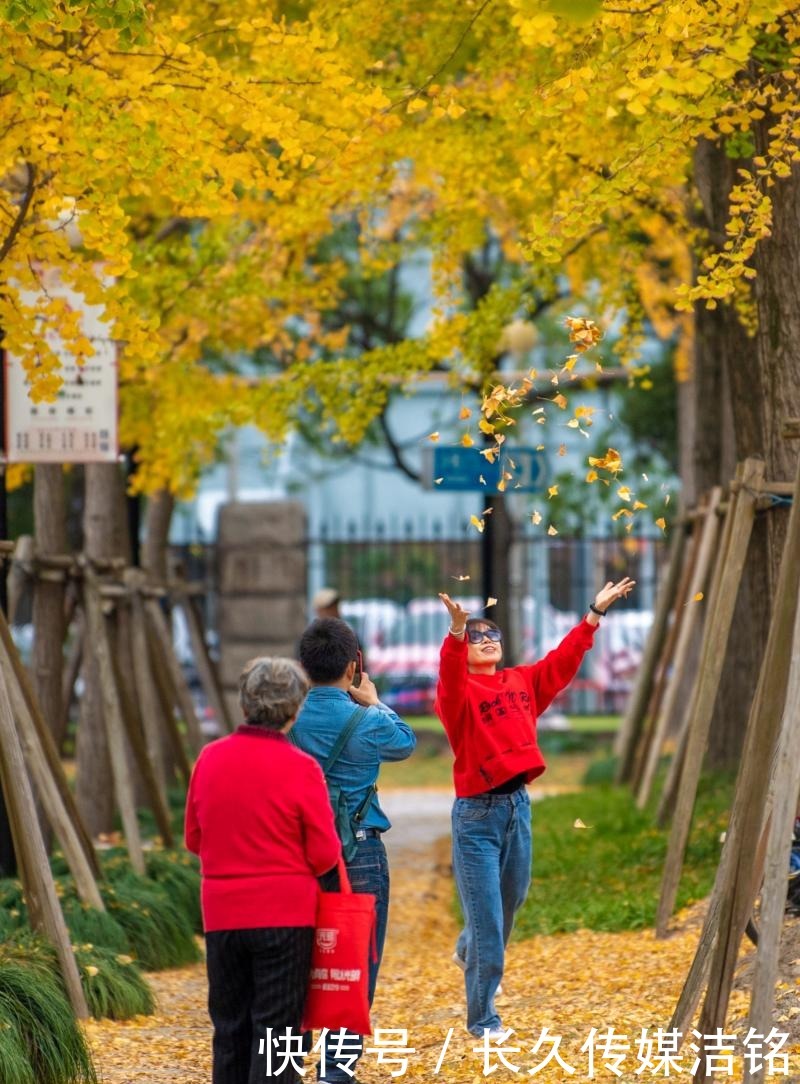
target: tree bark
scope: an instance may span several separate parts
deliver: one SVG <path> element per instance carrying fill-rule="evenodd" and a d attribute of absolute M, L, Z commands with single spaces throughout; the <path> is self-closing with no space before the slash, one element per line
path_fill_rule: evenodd
<path fill-rule="evenodd" d="M 111 831 L 113 827 L 114 801 L 110 760 L 103 713 L 104 707 L 95 652 L 91 648 L 84 653 L 84 689 L 76 747 L 77 751 L 76 794 L 79 808 L 91 835 Z M 106 560 L 122 556 L 125 551 L 125 516 L 120 514 L 124 501 L 120 473 L 116 464 L 87 464 L 85 471 L 84 542 L 86 556 L 93 560 Z"/>
<path fill-rule="evenodd" d="M 41 569 L 34 582 L 33 607 L 34 640 L 32 664 L 34 689 L 44 718 L 60 749 L 63 741 L 62 693 L 65 583 L 62 573 Z M 34 469 L 34 511 L 35 549 L 37 557 L 60 556 L 68 552 L 65 493 L 61 464 L 39 464 Z"/>
<path fill-rule="evenodd" d="M 703 302 L 697 306 L 693 391 L 694 439 L 686 493 L 697 495 L 717 483 L 729 484 L 737 462 L 751 456 L 763 458 L 767 480 L 792 478 L 785 445 L 780 438 L 780 423 L 797 393 L 797 353 L 792 363 L 786 351 L 779 357 L 773 353 L 764 329 L 774 324 L 774 314 L 798 302 L 794 295 L 796 271 L 784 262 L 780 269 L 772 266 L 787 246 L 778 237 L 777 230 L 774 238 L 758 246 L 756 297 L 760 329 L 755 338 L 749 337 L 731 305 L 723 304 L 710 311 Z M 711 767 L 729 767 L 737 764 L 767 635 L 784 529 L 776 534 L 776 512 L 756 519 L 738 598 L 725 666 L 709 735 L 708 760 Z M 724 243 L 730 191 L 744 162 L 728 158 L 722 145 L 702 141 L 695 154 L 695 180 L 702 206 L 701 224 L 717 248 Z M 775 188 L 775 199 L 782 204 L 786 196 Z M 794 371 L 795 389 L 786 379 Z M 789 227 L 781 212 L 782 231 Z M 785 373 L 779 378 L 775 372 L 777 366 Z"/>
<path fill-rule="evenodd" d="M 145 533 L 141 556 L 142 568 L 147 574 L 149 581 L 165 585 L 168 577 L 168 540 L 171 518 L 174 508 L 174 497 L 168 490 L 160 490 L 148 498 L 145 520 Z"/>

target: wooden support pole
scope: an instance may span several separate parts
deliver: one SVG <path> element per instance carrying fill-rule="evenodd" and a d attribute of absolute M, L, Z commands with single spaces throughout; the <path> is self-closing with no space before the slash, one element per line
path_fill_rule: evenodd
<path fill-rule="evenodd" d="M 114 788 L 132 867 L 136 873 L 144 875 L 146 871 L 133 791 L 129 775 L 124 723 L 115 678 L 110 644 L 96 573 L 87 565 L 85 569 L 85 609 L 87 620 L 87 633 L 98 662 L 104 716 Z"/>
<path fill-rule="evenodd" d="M 79 609 L 75 617 L 73 637 L 63 674 L 62 687 L 61 714 L 59 733 L 65 736 L 68 730 L 71 709 L 74 696 L 75 685 L 79 676 L 83 659 L 84 641 L 84 620 Z"/>
<path fill-rule="evenodd" d="M 797 598 L 788 683 L 772 786 L 772 807 L 762 897 L 757 955 L 753 976 L 749 1026 L 765 1036 L 772 1026 L 780 946 L 786 896 L 786 883 L 790 857 L 793 828 L 800 788 L 800 640 L 800 597 Z M 763 1069 L 752 1073 L 746 1065 L 744 1082 L 763 1080 Z"/>
<path fill-rule="evenodd" d="M 718 872 L 699 944 L 669 1027 L 685 1033 L 708 977 L 707 994 L 698 1029 L 704 1035 L 712 1035 L 714 1027 L 723 1026 L 740 940 L 757 891 L 757 855 L 767 801 L 773 756 L 783 714 L 800 577 L 800 465 L 799 461 L 792 504 L 766 648 L 749 717 L 729 825 Z"/>
<path fill-rule="evenodd" d="M 677 588 L 671 612 L 671 619 L 663 649 L 658 663 L 656 680 L 647 707 L 642 733 L 633 755 L 633 768 L 631 776 L 631 786 L 635 793 L 640 787 L 650 747 L 671 671 L 674 654 L 682 622 L 685 618 L 689 586 L 696 567 L 701 538 L 701 526 L 707 510 L 707 503 L 702 505 L 702 516 L 686 514 L 685 520 L 686 526 L 691 526 L 691 535 L 687 540 Z"/>
<path fill-rule="evenodd" d="M 745 468 L 743 464 L 739 464 L 735 478 L 731 485 L 731 497 L 725 504 L 724 522 L 721 539 L 714 562 L 711 586 L 706 596 L 707 616 L 704 623 L 699 665 L 692 685 L 691 694 L 686 705 L 679 729 L 679 737 L 675 753 L 669 766 L 657 813 L 657 823 L 663 827 L 672 816 L 683 770 L 691 721 L 695 708 L 698 689 L 706 663 L 705 657 L 715 624 L 715 610 L 729 550 L 739 492 Z M 749 497 L 753 502 L 753 512 L 758 504 L 750 493 Z M 758 470 L 759 477 L 764 470 Z M 738 582 L 734 590 L 738 592 Z"/>
<path fill-rule="evenodd" d="M 56 891 L 37 817 L 34 799 L 12 713 L 4 675 L 0 671 L 0 777 L 9 812 L 16 853 L 19 859 L 25 897 L 33 927 L 50 941 L 54 948 L 69 999 L 77 1018 L 86 1019 L 89 1013 L 71 943 Z"/>
<path fill-rule="evenodd" d="M 234 729 L 228 713 L 215 665 L 209 654 L 204 635 L 201 617 L 194 599 L 180 590 L 173 596 L 184 614 L 190 637 L 193 655 L 208 703 L 214 712 L 222 731 L 230 733 Z"/>
<path fill-rule="evenodd" d="M 164 614 L 157 600 L 150 598 L 143 603 L 151 631 L 155 638 L 158 648 L 166 662 L 177 698 L 178 706 L 186 726 L 190 749 L 195 756 L 199 753 L 203 740 L 191 695 L 179 662 L 175 653 L 171 637 Z"/>
<path fill-rule="evenodd" d="M 55 783 L 63 806 L 76 833 L 86 860 L 95 878 L 100 877 L 100 867 L 93 844 L 65 775 L 62 762 L 51 731 L 43 717 L 33 690 L 29 674 L 20 657 L 4 615 L 0 611 L 0 649 L 11 664 L 15 680 L 22 693 L 27 713 L 34 726 L 39 745 L 45 757 L 49 775 Z"/>
<path fill-rule="evenodd" d="M 133 654 L 132 615 L 125 607 L 120 607 L 118 614 L 119 619 L 118 656 L 115 660 L 114 672 L 122 710 L 122 716 L 129 744 L 146 792 L 148 803 L 153 812 L 164 846 L 174 847 L 174 840 L 165 790 L 150 758 L 144 734 L 144 727 L 140 709 L 142 705 L 133 689 L 128 689 L 126 680 L 133 683 L 135 666 Z"/>
<path fill-rule="evenodd" d="M 7 651 L 4 647 L 0 647 L 0 664 L 28 769 L 46 817 L 60 844 L 82 902 L 103 912 L 105 907 L 95 879 L 95 870 L 87 859 L 81 840 L 50 769 L 37 733 L 37 729 Z"/>
<path fill-rule="evenodd" d="M 166 773 L 163 754 L 161 721 L 166 713 L 166 707 L 161 703 L 150 663 L 145 617 L 141 595 L 136 591 L 131 592 L 131 627 L 133 667 L 136 691 L 140 706 L 146 749 L 161 791 L 166 802 Z M 135 572 L 131 569 L 126 575 L 132 588 L 135 583 Z"/>
<path fill-rule="evenodd" d="M 710 607 L 704 631 L 704 640 L 691 714 L 688 720 L 686 750 L 665 864 L 656 923 L 656 936 L 665 937 L 668 923 L 674 909 L 700 776 L 740 585 L 754 521 L 756 500 L 748 488 L 756 486 L 763 474 L 763 461 L 749 459 L 744 464 L 742 478 L 745 484 L 737 495 L 734 513 L 728 516 L 727 551 L 722 550 L 719 565 L 721 573 L 711 594 Z"/>
<path fill-rule="evenodd" d="M 642 809 L 649 799 L 665 738 L 672 720 L 679 690 L 686 667 L 694 631 L 702 613 L 693 600 L 705 587 L 719 532 L 717 510 L 722 494 L 721 487 L 714 487 L 710 496 L 707 514 L 703 523 L 697 562 L 689 589 L 689 596 L 676 645 L 671 677 L 660 709 L 637 797 L 637 808 Z"/>
<path fill-rule="evenodd" d="M 648 702 L 652 692 L 658 661 L 662 653 L 667 633 L 669 616 L 677 588 L 686 542 L 686 530 L 682 527 L 676 527 L 671 540 L 668 567 L 657 598 L 653 622 L 648 637 L 642 662 L 639 668 L 635 684 L 628 702 L 624 719 L 616 740 L 614 751 L 619 758 L 615 778 L 616 783 L 628 782 L 633 768 L 633 757 L 637 742 L 641 734 Z"/>
<path fill-rule="evenodd" d="M 159 716 L 164 720 L 168 742 L 177 769 L 187 786 L 191 773 L 191 765 L 175 715 L 175 709 L 177 698 L 166 662 L 157 643 L 148 633 L 147 638 L 149 663 L 150 671 L 154 679 L 162 709 Z"/>

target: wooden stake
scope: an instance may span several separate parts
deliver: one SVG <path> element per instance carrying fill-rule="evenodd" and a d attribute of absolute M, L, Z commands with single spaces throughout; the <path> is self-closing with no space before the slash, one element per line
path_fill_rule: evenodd
<path fill-rule="evenodd" d="M 767 644 L 749 717 L 729 825 L 719 867 L 700 942 L 669 1027 L 684 1033 L 693 1015 L 708 974 L 708 990 L 698 1030 L 706 1036 L 724 1023 L 738 948 L 757 890 L 758 845 L 767 802 L 772 760 L 783 713 L 800 576 L 800 465 L 799 461 L 792 504 Z"/>
<path fill-rule="evenodd" d="M 632 788 L 636 793 L 641 785 L 643 775 L 665 691 L 669 681 L 675 649 L 682 623 L 685 617 L 689 587 L 697 562 L 701 537 L 701 526 L 707 510 L 707 503 L 703 503 L 701 515 L 685 516 L 686 526 L 691 525 L 692 531 L 684 551 L 684 558 L 672 608 L 671 617 L 663 651 L 658 663 L 656 679 L 645 715 L 645 722 L 639 742 L 633 754 Z"/>
<path fill-rule="evenodd" d="M 114 787 L 118 807 L 122 821 L 131 864 L 135 872 L 145 876 L 146 871 L 133 791 L 129 775 L 124 723 L 115 678 L 107 628 L 101 601 L 97 576 L 87 564 L 84 577 L 85 587 L 85 608 L 87 619 L 87 633 L 95 652 L 98 663 L 105 722 Z"/>
<path fill-rule="evenodd" d="M 193 657 L 196 663 L 206 697 L 223 731 L 230 733 L 234 729 L 228 713 L 215 665 L 209 654 L 203 631 L 202 622 L 195 600 L 179 589 L 173 597 L 184 613 L 191 641 Z"/>
<path fill-rule="evenodd" d="M 800 713 L 800 598 L 797 599 L 788 684 L 771 791 L 773 798 L 760 917 L 758 947 L 753 979 L 749 1026 L 765 1036 L 772 1026 L 780 946 L 786 896 L 786 885 L 800 782 Z M 763 1070 L 751 1073 L 746 1065 L 744 1082 L 763 1080 Z"/>
<path fill-rule="evenodd" d="M 719 530 L 717 510 L 722 494 L 721 487 L 715 487 L 711 492 L 707 514 L 703 523 L 697 563 L 689 590 L 689 596 L 677 641 L 672 669 L 672 674 L 655 727 L 654 733 L 637 798 L 637 808 L 642 809 L 649 799 L 665 738 L 673 717 L 677 696 L 686 667 L 693 634 L 702 612 L 693 600 L 697 594 L 704 590 Z"/>
<path fill-rule="evenodd" d="M 79 610 L 75 619 L 74 634 L 67 661 L 64 668 L 62 686 L 62 711 L 59 729 L 59 733 L 63 735 L 67 733 L 74 694 L 75 685 L 81 669 L 84 644 L 84 620 Z"/>
<path fill-rule="evenodd" d="M 157 600 L 150 598 L 145 600 L 144 605 L 151 630 L 155 637 L 159 649 L 167 665 L 172 683 L 178 700 L 178 706 L 186 726 L 191 750 L 196 756 L 202 746 L 203 740 L 191 695 L 179 662 L 175 653 L 171 637 L 164 614 Z"/>
<path fill-rule="evenodd" d="M 4 615 L 0 611 L 0 650 L 10 662 L 16 684 L 21 691 L 26 709 L 26 717 L 30 718 L 35 730 L 37 740 L 46 760 L 49 777 L 55 782 L 61 802 L 80 842 L 82 851 L 95 879 L 100 877 L 101 871 L 91 837 L 86 827 L 66 777 L 57 747 L 51 731 L 41 714 L 27 668 L 23 664 Z"/>
<path fill-rule="evenodd" d="M 686 541 L 686 530 L 682 527 L 675 527 L 671 541 L 668 568 L 660 588 L 656 604 L 653 623 L 648 636 L 644 654 L 627 707 L 625 717 L 615 742 L 614 752 L 619 757 L 615 781 L 620 783 L 629 781 L 633 767 L 633 755 L 643 727 L 646 709 L 652 692 L 658 661 L 662 653 L 667 633 L 669 615 L 677 588 Z"/>
<path fill-rule="evenodd" d="M 150 670 L 155 681 L 155 685 L 162 708 L 160 715 L 165 724 L 168 745 L 179 773 L 187 786 L 191 775 L 191 765 L 175 715 L 177 696 L 173 688 L 167 665 L 158 645 L 153 638 L 147 635 L 148 653 Z"/>
<path fill-rule="evenodd" d="M 47 938 L 54 947 L 69 999 L 77 1018 L 86 1019 L 89 1014 L 69 936 L 55 888 L 37 817 L 34 799 L 12 713 L 4 674 L 0 671 L 0 775 L 12 830 L 15 851 L 19 860 L 25 897 L 33 928 Z"/>
<path fill-rule="evenodd" d="M 735 512 L 728 519 L 728 553 L 723 552 L 719 566 L 721 571 L 711 595 L 710 608 L 704 630 L 704 642 L 691 713 L 686 730 L 687 734 L 686 752 L 665 864 L 656 924 L 657 937 L 664 937 L 675 904 L 699 781 L 736 603 L 754 521 L 756 498 L 748 491 L 747 486 L 756 487 L 763 476 L 763 461 L 747 459 L 742 470 L 743 487 L 736 497 Z"/>

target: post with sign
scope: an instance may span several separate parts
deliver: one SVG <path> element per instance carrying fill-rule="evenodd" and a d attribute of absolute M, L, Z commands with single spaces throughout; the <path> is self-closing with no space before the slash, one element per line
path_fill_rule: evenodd
<path fill-rule="evenodd" d="M 433 449 L 429 467 L 429 486 L 435 478 L 437 490 L 480 492 L 484 498 L 483 513 L 480 517 L 484 522 L 481 540 L 482 564 L 482 590 L 485 600 L 496 598 L 498 603 L 486 612 L 505 631 L 505 659 L 510 662 L 514 659 L 517 645 L 513 643 L 513 627 L 510 618 L 510 580 L 509 557 L 514 532 L 506 498 L 508 492 L 530 493 L 539 492 L 543 489 L 546 468 L 544 454 L 531 447 L 507 447 L 493 463 L 477 449 L 458 446 L 441 446 Z M 512 476 L 501 489 L 505 473 Z"/>

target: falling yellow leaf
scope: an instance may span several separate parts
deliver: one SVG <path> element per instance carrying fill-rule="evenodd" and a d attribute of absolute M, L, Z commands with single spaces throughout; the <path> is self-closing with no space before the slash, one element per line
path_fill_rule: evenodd
<path fill-rule="evenodd" d="M 485 521 L 481 519 L 474 515 L 470 515 L 470 522 L 478 531 L 482 533 L 484 529 L 485 525 Z"/>
<path fill-rule="evenodd" d="M 468 448 L 474 446 L 474 441 L 469 433 L 465 433 L 461 439 L 461 445 Z"/>
<path fill-rule="evenodd" d="M 704 593 L 702 592 L 697 592 L 693 597 L 693 601 L 697 602 L 702 601 L 704 597 Z"/>
<path fill-rule="evenodd" d="M 470 408 L 465 406 L 460 409 L 459 418 L 463 420 L 471 417 L 472 412 Z"/>
<path fill-rule="evenodd" d="M 642 510 L 647 508 L 648 506 L 647 504 L 640 501 L 636 500 L 633 505 L 634 511 Z"/>
<path fill-rule="evenodd" d="M 632 496 L 630 489 L 626 486 L 620 486 L 617 491 L 619 498 L 624 501 L 630 501 Z"/>
<path fill-rule="evenodd" d="M 536 446 L 536 450 L 538 451 L 542 451 L 546 448 L 544 444 L 540 444 Z"/>
<path fill-rule="evenodd" d="M 561 443 L 558 450 L 558 454 L 561 458 L 562 457 L 566 454 L 566 445 L 563 443 Z"/>
<path fill-rule="evenodd" d="M 579 428 L 579 423 L 577 419 L 574 418 L 567 422 L 567 426 L 570 428 L 575 429 Z"/>
<path fill-rule="evenodd" d="M 470 575 L 457 575 L 450 577 L 459 582 L 464 582 L 470 580 Z"/>
<path fill-rule="evenodd" d="M 493 507 L 488 507 L 482 511 L 481 515 L 485 517 L 485 516 L 490 515 L 492 514 L 494 510 Z"/>
<path fill-rule="evenodd" d="M 587 473 L 585 480 L 586 482 L 591 484 L 598 480 L 598 473 L 593 469 Z"/>
<path fill-rule="evenodd" d="M 532 411 L 532 416 L 536 416 L 544 413 L 544 407 L 539 407 Z"/>
<path fill-rule="evenodd" d="M 441 477 L 434 480 L 436 485 L 440 485 L 443 481 L 444 479 L 445 478 Z"/>
<path fill-rule="evenodd" d="M 557 529 L 553 526 L 552 525 L 548 527 L 548 535 L 553 536 L 557 535 L 558 533 Z"/>
<path fill-rule="evenodd" d="M 486 486 L 486 481 L 483 475 L 481 475 L 483 474 L 479 475 L 479 481 L 482 485 Z"/>
<path fill-rule="evenodd" d="M 648 481 L 649 481 L 648 476 L 646 473 L 642 473 L 642 476 L 643 480 Z"/>
<path fill-rule="evenodd" d="M 588 457 L 588 461 L 590 466 L 606 470 L 612 473 L 616 473 L 622 470 L 622 460 L 619 452 L 609 447 L 604 457 Z"/>
<path fill-rule="evenodd" d="M 566 409 L 568 402 L 567 398 L 562 394 L 560 393 L 554 397 L 553 402 L 557 405 L 562 409 Z"/>
<path fill-rule="evenodd" d="M 531 520 L 534 525 L 538 525 L 542 519 L 541 513 L 537 510 L 532 513 Z"/>
<path fill-rule="evenodd" d="M 427 439 L 433 442 L 437 442 L 440 437 L 439 431 L 435 431 L 430 434 Z"/>
<path fill-rule="evenodd" d="M 666 523 L 664 517 L 660 517 L 654 521 L 655 523 L 664 533 L 666 529 Z"/>
<path fill-rule="evenodd" d="M 548 488 L 548 499 L 549 499 L 558 494 L 559 489 L 558 484 L 556 484 Z"/>
<path fill-rule="evenodd" d="M 489 597 L 484 608 L 488 608 L 492 607 L 496 605 L 498 600 L 492 597 Z"/>
<path fill-rule="evenodd" d="M 568 356 L 564 364 L 564 369 L 571 372 L 573 370 L 578 359 L 578 354 Z"/>
<path fill-rule="evenodd" d="M 491 463 L 494 463 L 497 457 L 497 450 L 493 448 L 486 449 L 482 449 L 479 454 L 483 456 Z"/>
<path fill-rule="evenodd" d="M 586 829 L 587 827 L 585 823 L 579 818 L 576 818 L 573 825 L 573 828 L 578 829 Z"/>

